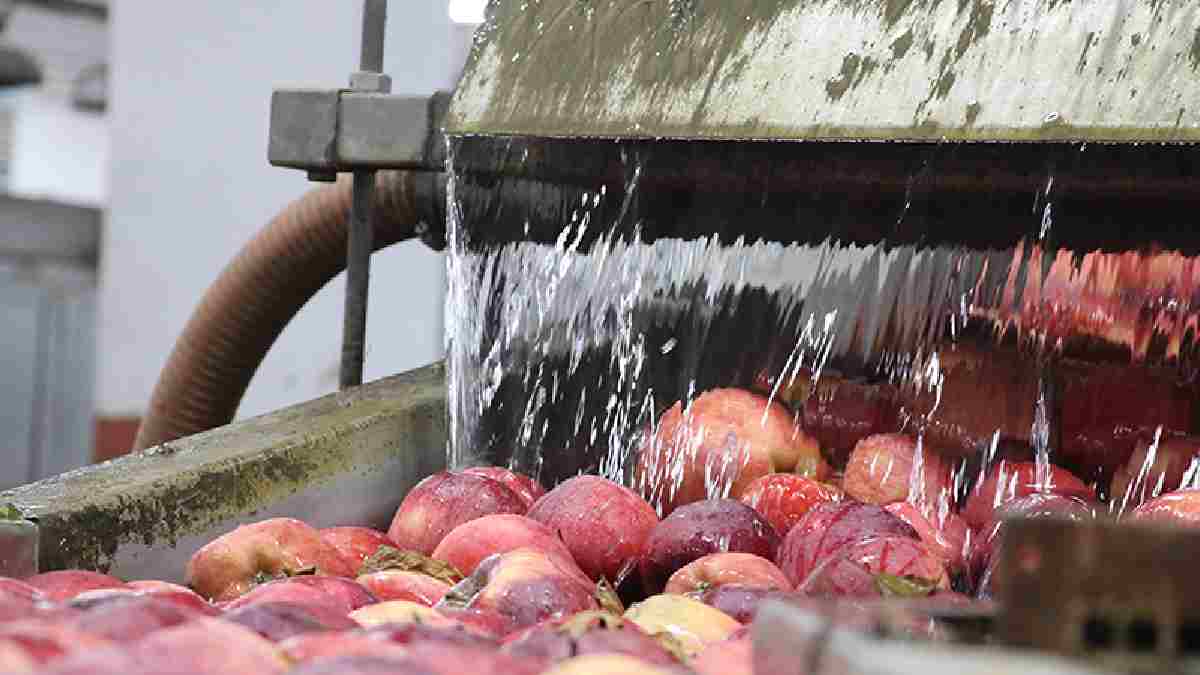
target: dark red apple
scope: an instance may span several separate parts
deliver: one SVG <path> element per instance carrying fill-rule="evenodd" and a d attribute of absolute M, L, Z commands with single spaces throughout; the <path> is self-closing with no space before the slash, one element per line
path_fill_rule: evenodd
<path fill-rule="evenodd" d="M 126 584 L 119 579 L 105 574 L 83 570 L 61 570 L 41 573 L 25 579 L 26 583 L 39 590 L 49 601 L 68 601 L 83 592 L 99 589 L 124 588 Z"/>
<path fill-rule="evenodd" d="M 955 513 L 946 511 L 931 513 L 929 518 L 911 502 L 896 502 L 886 505 L 884 508 L 914 529 L 923 543 L 933 552 L 942 557 L 950 571 L 959 570 L 965 565 L 970 531 L 964 520 Z"/>
<path fill-rule="evenodd" d="M 479 475 L 499 481 L 519 496 L 525 502 L 527 509 L 535 502 L 546 493 L 545 488 L 531 477 L 499 467 L 474 467 L 462 470 L 463 472 Z"/>
<path fill-rule="evenodd" d="M 431 555 L 434 559 L 446 562 L 465 575 L 471 575 L 481 561 L 495 554 L 503 553 L 520 548 L 535 548 L 550 556 L 555 557 L 566 566 L 571 567 L 577 565 L 568 548 L 555 532 L 545 525 L 531 518 L 512 514 L 496 514 L 481 517 L 458 526 L 445 537 Z"/>
<path fill-rule="evenodd" d="M 443 538 L 451 531 L 462 524 L 486 515 L 505 513 L 523 515 L 527 509 L 521 497 L 500 482 L 480 475 L 465 473 L 440 472 L 424 479 L 411 490 L 402 502 L 393 519 L 388 534 L 400 549 L 417 551 L 425 555 L 431 555 Z"/>
<path fill-rule="evenodd" d="M 334 547 L 324 541 L 317 530 L 299 520 L 287 518 L 277 518 L 242 526 L 210 542 L 194 554 L 187 564 L 186 579 L 188 586 L 207 599 L 226 602 L 244 594 L 263 579 L 279 578 L 306 573 L 321 575 L 352 577 L 356 572 Z"/>
<path fill-rule="evenodd" d="M 641 552 L 651 532 L 659 522 L 653 508 L 634 492 L 614 482 L 595 476 L 578 476 L 565 481 L 536 502 L 529 511 L 528 518 L 543 524 L 552 535 L 561 538 L 571 556 L 586 575 L 594 580 L 605 579 L 616 582 L 624 566 Z"/>
<path fill-rule="evenodd" d="M 698 559 L 682 567 L 671 576 L 664 589 L 664 593 L 688 594 L 727 584 L 790 591 L 792 586 L 784 574 L 771 561 L 753 554 L 732 552 L 711 554 Z"/>
<path fill-rule="evenodd" d="M 639 565 L 643 586 L 648 591 L 654 593 L 664 588 L 671 575 L 688 563 L 713 553 L 735 552 L 750 553 L 768 559 L 774 559 L 780 538 L 772 526 L 753 509 L 735 500 L 724 499 L 696 502 L 680 507 L 656 526 L 646 541 Z"/>
<path fill-rule="evenodd" d="M 436 607 L 451 610 L 467 609 L 493 612 L 507 619 L 509 632 L 551 619 L 598 607 L 594 589 L 581 579 L 577 571 L 568 568 L 554 558 L 546 556 L 539 549 L 523 548 L 494 556 L 483 561 L 472 575 L 452 589 Z"/>
<path fill-rule="evenodd" d="M 871 538 L 892 535 L 906 536 L 918 540 L 917 531 L 879 506 L 850 502 L 818 504 L 810 510 L 782 541 L 776 562 L 790 582 L 798 586 L 827 558 L 837 554 L 842 548 Z"/>
<path fill-rule="evenodd" d="M 744 624 L 750 624 L 763 601 L 774 599 L 788 599 L 794 597 L 793 592 L 760 587 L 749 587 L 732 584 L 709 587 L 702 591 L 690 593 L 688 597 L 693 597 Z"/>
<path fill-rule="evenodd" d="M 705 499 L 725 497 L 739 498 L 753 481 L 772 472 L 795 472 L 821 481 L 829 475 L 829 468 L 822 458 L 817 442 L 801 429 L 794 416 L 781 404 L 753 392 L 739 389 L 716 389 L 700 394 L 684 411 L 682 402 L 678 402 L 663 415 L 653 432 L 648 434 L 639 451 L 634 483 L 636 488 L 660 513 L 669 514 L 679 506 Z"/>
<path fill-rule="evenodd" d="M 202 613 L 168 601 L 149 596 L 134 596 L 126 599 L 110 602 L 90 609 L 72 620 L 68 625 L 82 632 L 119 643 L 134 642 L 151 633 L 161 629 L 168 628 L 207 616 Z"/>
<path fill-rule="evenodd" d="M 973 488 L 961 515 L 972 528 L 982 528 L 993 520 L 993 512 L 997 507 L 1016 498 L 1037 493 L 1045 493 L 1076 497 L 1089 501 L 1096 499 L 1094 490 L 1068 471 L 1052 464 L 1040 468 L 1033 462 L 1014 462 L 1002 460 L 992 469 L 987 478 Z"/>
<path fill-rule="evenodd" d="M 321 538 L 338 551 L 354 571 L 358 573 L 366 559 L 377 552 L 381 546 L 397 546 L 385 533 L 366 527 L 344 526 L 340 527 L 325 528 L 319 531 Z"/>
<path fill-rule="evenodd" d="M 778 473 L 764 476 L 754 481 L 741 496 L 740 501 L 752 507 L 770 522 L 780 536 L 785 536 L 804 514 L 816 504 L 843 500 L 844 494 L 840 488 L 811 479 L 793 474 Z"/>
<path fill-rule="evenodd" d="M 796 590 L 801 594 L 824 597 L 873 597 L 886 596 L 892 593 L 909 597 L 930 595 L 935 589 L 949 589 L 949 577 L 941 557 L 933 553 L 920 541 L 906 536 L 890 535 L 870 538 L 842 548 L 838 553 L 825 559 Z M 896 582 L 895 589 L 885 583 L 889 578 Z"/>
<path fill-rule="evenodd" d="M 648 635 L 633 623 L 620 617 L 603 612 L 583 612 L 567 618 L 547 621 L 518 632 L 506 638 L 502 651 L 510 654 L 539 658 L 549 662 L 558 662 L 578 655 L 610 653 L 628 654 L 648 663 L 672 666 L 678 664 L 677 659 L 655 639 Z"/>
<path fill-rule="evenodd" d="M 226 621 L 248 628 L 266 639 L 276 642 L 301 634 L 315 632 L 344 631 L 357 628 L 358 624 L 346 615 L 320 605 L 304 605 L 282 602 L 262 602 L 227 612 L 222 618 Z"/>

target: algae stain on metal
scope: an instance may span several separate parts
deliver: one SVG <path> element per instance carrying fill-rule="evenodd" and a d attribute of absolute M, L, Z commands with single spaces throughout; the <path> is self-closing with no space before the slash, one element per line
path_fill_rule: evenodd
<path fill-rule="evenodd" d="M 982 105 L 977 101 L 969 104 L 966 109 L 966 114 L 965 125 L 968 127 L 973 126 L 977 120 L 982 110 Z"/>
<path fill-rule="evenodd" d="M 879 65 L 878 61 L 869 57 L 863 57 L 851 52 L 844 57 L 838 76 L 826 81 L 825 88 L 828 98 L 832 101 L 838 101 L 850 90 L 857 86 L 877 69 Z"/>
<path fill-rule="evenodd" d="M 1087 34 L 1076 68 L 1076 73 L 1082 74 L 1087 64 L 1087 58 L 1090 51 L 1096 40 L 1096 33 L 1093 31 Z"/>
<path fill-rule="evenodd" d="M 914 40 L 914 34 L 911 28 L 892 42 L 890 46 L 893 59 L 898 60 L 904 57 L 912 47 Z"/>
<path fill-rule="evenodd" d="M 1200 28 L 1195 30 L 1193 41 L 1189 51 L 1189 61 L 1193 70 L 1200 69 Z"/>
<path fill-rule="evenodd" d="M 971 45 L 983 39 L 990 33 L 992 20 L 994 12 L 994 6 L 991 2 L 984 0 L 974 0 L 966 25 L 960 34 L 955 49 L 956 60 L 962 57 Z"/>

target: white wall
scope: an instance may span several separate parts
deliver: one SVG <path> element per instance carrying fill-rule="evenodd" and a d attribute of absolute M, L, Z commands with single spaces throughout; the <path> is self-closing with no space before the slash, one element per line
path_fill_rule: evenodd
<path fill-rule="evenodd" d="M 341 86 L 357 63 L 361 3 L 344 0 L 208 0 L 202 1 L 114 0 L 111 31 L 112 57 L 110 207 L 102 251 L 98 403 L 100 415 L 141 414 L 164 360 L 201 294 L 235 252 L 283 205 L 309 188 L 302 175 L 266 165 L 269 94 L 277 86 Z M 368 333 L 367 378 L 372 379 L 437 360 L 442 351 L 443 258 L 418 244 L 403 244 L 374 257 Z M 239 415 L 256 414 L 335 390 L 339 352 L 343 286 L 341 278 L 321 292 L 293 321 L 259 370 Z M 397 93 L 426 93 L 453 85 L 451 36 L 446 0 L 393 0 L 390 4 L 386 67 Z"/>
<path fill-rule="evenodd" d="M 61 96 L 38 90 L 17 93 L 18 101 L 13 102 L 13 141 L 8 191 L 17 195 L 84 206 L 103 207 L 107 197 L 108 161 L 108 124 L 105 115 L 71 109 Z"/>

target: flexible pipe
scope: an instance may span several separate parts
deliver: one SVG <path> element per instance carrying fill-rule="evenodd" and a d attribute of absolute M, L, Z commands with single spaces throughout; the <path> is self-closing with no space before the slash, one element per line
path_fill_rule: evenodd
<path fill-rule="evenodd" d="M 345 180 L 312 190 L 285 208 L 239 252 L 210 287 L 186 325 L 160 375 L 133 449 L 144 449 L 231 422 L 255 371 L 286 325 L 309 299 L 346 267 L 348 218 L 352 196 L 351 181 Z M 377 174 L 375 250 L 422 235 L 433 249 L 445 245 L 438 232 L 444 232 L 445 177 L 435 173 L 388 171 Z"/>

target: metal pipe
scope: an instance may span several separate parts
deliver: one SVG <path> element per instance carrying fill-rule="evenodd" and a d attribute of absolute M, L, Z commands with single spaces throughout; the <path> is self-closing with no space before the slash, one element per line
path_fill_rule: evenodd
<path fill-rule="evenodd" d="M 351 219 L 348 234 L 347 261 L 347 280 L 344 309 L 343 338 L 339 380 L 342 390 L 362 384 L 365 356 L 365 339 L 369 290 L 370 264 L 374 231 L 373 224 L 375 171 L 355 171 L 354 175 Z M 382 73 L 388 0 L 365 0 L 363 10 L 362 39 L 360 59 L 360 73 Z"/>

